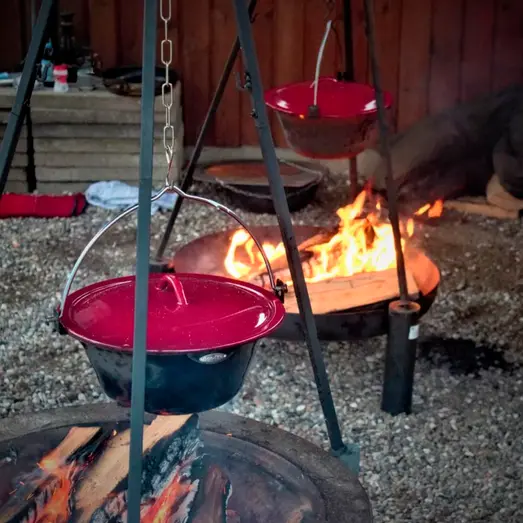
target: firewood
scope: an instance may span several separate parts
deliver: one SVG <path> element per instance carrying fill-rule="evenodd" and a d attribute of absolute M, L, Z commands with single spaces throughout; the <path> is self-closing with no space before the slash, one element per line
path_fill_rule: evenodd
<path fill-rule="evenodd" d="M 99 427 L 72 427 L 59 445 L 44 457 L 40 462 L 37 469 L 28 475 L 12 495 L 7 503 L 0 508 L 0 523 L 19 521 L 29 521 L 32 513 L 42 509 L 45 504 L 62 484 L 62 479 L 56 474 L 60 468 L 66 466 L 72 457 L 84 447 L 97 438 L 103 430 Z M 72 467 L 77 465 L 73 462 Z"/>
<path fill-rule="evenodd" d="M 78 523 L 85 523 L 90 521 L 93 514 L 104 502 L 120 483 L 127 478 L 128 474 L 130 435 L 130 430 L 126 430 L 111 438 L 101 458 L 90 467 L 75 494 L 75 509 L 79 512 Z M 189 419 L 190 415 L 180 416 L 159 416 L 149 425 L 144 427 L 143 442 L 143 453 L 148 452 L 161 440 L 170 436 L 181 429 Z"/>
<path fill-rule="evenodd" d="M 307 284 L 307 287 L 311 301 L 312 309 L 315 314 L 322 314 L 354 308 L 393 299 L 399 296 L 399 289 L 396 268 L 382 271 L 361 273 L 348 277 L 343 277 Z M 298 313 L 299 311 L 294 289 L 291 287 L 285 299 L 285 308 L 288 313 Z M 420 294 L 415 280 L 411 273 L 407 270 L 407 283 L 409 296 L 415 299 Z"/>
<path fill-rule="evenodd" d="M 449 200 L 444 203 L 445 208 L 456 210 L 468 214 L 476 214 L 494 218 L 507 219 L 511 219 L 515 220 L 519 218 L 519 212 L 516 210 L 509 210 L 489 204 L 486 199 L 481 197 L 482 198 L 471 198 L 455 200 Z"/>

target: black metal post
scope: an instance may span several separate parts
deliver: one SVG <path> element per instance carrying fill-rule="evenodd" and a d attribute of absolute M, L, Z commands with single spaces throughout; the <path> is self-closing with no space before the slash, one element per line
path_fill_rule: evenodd
<path fill-rule="evenodd" d="M 36 79 L 36 64 L 43 51 L 55 0 L 43 0 L 33 30 L 30 45 L 24 63 L 23 69 L 14 104 L 10 113 L 4 137 L 0 144 L 0 198 L 3 193 L 18 141 L 20 133 L 31 97 Z"/>
<path fill-rule="evenodd" d="M 131 412 L 131 433 L 129 459 L 128 502 L 128 523 L 140 523 L 142 462 L 146 367 L 146 351 L 148 299 L 151 205 L 153 161 L 154 131 L 155 81 L 156 41 L 158 10 L 158 0 L 144 0 L 143 45 L 143 77 L 141 111 L 140 181 L 139 186 L 136 277 L 133 352 L 132 371 Z"/>
<path fill-rule="evenodd" d="M 364 0 L 366 30 L 369 46 L 373 79 L 376 98 L 380 139 L 382 152 L 386 163 L 386 175 L 387 197 L 389 209 L 389 216 L 393 232 L 397 266 L 397 273 L 400 292 L 400 300 L 391 304 L 389 308 L 389 326 L 388 339 L 385 360 L 385 373 L 382 398 L 382 409 L 390 414 L 409 413 L 411 409 L 418 329 L 417 321 L 419 314 L 419 305 L 409 300 L 404 257 L 401 242 L 401 238 L 397 200 L 397 190 L 393 174 L 388 134 L 388 126 L 379 68 L 377 60 L 374 18 L 370 0 Z"/>
<path fill-rule="evenodd" d="M 268 175 L 273 200 L 297 299 L 304 333 L 314 373 L 316 385 L 326 424 L 332 452 L 341 458 L 356 474 L 359 469 L 359 450 L 356 446 L 350 449 L 344 444 L 331 392 L 329 381 L 317 332 L 292 223 L 285 192 L 281 177 L 264 99 L 263 89 L 248 10 L 244 0 L 234 0 L 234 5 L 240 42 L 243 53 L 247 78 L 253 106 L 253 117 L 257 130 L 263 158 Z"/>
<path fill-rule="evenodd" d="M 381 409 L 392 415 L 403 413 L 410 414 L 412 406 L 412 397 L 418 333 L 419 328 L 418 323 L 420 308 L 419 304 L 413 302 L 393 301 L 389 307 L 389 327 L 385 363 L 385 369 Z"/>
<path fill-rule="evenodd" d="M 180 184 L 180 188 L 185 192 L 189 189 L 193 182 L 193 178 L 194 172 L 202 151 L 205 137 L 210 124 L 219 106 L 240 50 L 240 43 L 237 37 L 230 52 L 206 115 L 200 130 L 190 159 L 184 171 Z M 178 216 L 184 199 L 178 195 L 176 200 L 163 236 L 156 254 L 156 261 L 161 264 L 169 240 L 176 220 Z M 258 0 L 250 0 L 249 7 L 249 16 L 252 18 Z"/>
<path fill-rule="evenodd" d="M 343 15 L 344 37 L 345 68 L 345 71 L 338 73 L 338 79 L 341 80 L 350 82 L 354 81 L 354 65 L 353 50 L 352 27 L 352 17 L 351 0 L 343 0 Z"/>
<path fill-rule="evenodd" d="M 33 126 L 30 100 L 27 105 L 25 123 L 26 121 L 26 153 L 27 157 L 26 174 L 27 190 L 31 193 L 35 191 L 37 185 L 35 161 L 35 154 L 34 143 Z M 24 56 L 27 52 L 27 45 L 28 37 L 26 27 L 27 14 L 26 3 L 24 1 L 20 2 L 21 16 L 21 46 Z M 31 34 L 32 34 L 36 18 L 36 11 L 35 0 L 31 0 L 29 18 L 31 22 Z"/>

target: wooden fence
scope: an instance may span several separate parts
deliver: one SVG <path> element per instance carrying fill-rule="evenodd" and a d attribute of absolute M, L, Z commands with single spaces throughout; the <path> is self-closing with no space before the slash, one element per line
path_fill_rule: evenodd
<path fill-rule="evenodd" d="M 383 84 L 394 95 L 398 128 L 402 129 L 428 114 L 436 112 L 455 103 L 523 80 L 523 0 L 374 0 Z M 264 86 L 269 87 L 312 78 L 317 52 L 327 18 L 334 18 L 336 33 L 330 40 L 325 55 L 323 74 L 333 74 L 343 68 L 343 25 L 341 19 L 341 0 L 259 0 L 254 32 Z M 234 17 L 231 0 L 172 0 L 174 17 L 169 32 L 175 44 L 175 63 L 183 78 L 184 96 L 184 115 L 187 143 L 193 143 L 235 35 Z M 139 64 L 141 60 L 142 0 L 61 0 L 61 8 L 76 11 L 77 36 L 101 55 L 105 66 Z M 250 117 L 250 102 L 247 95 L 238 91 L 232 78 L 207 142 L 221 147 L 256 143 L 256 133 Z M 22 0 L 3 0 L 5 14 L 0 20 L 0 63 L 4 68 L 14 66 L 21 58 L 20 20 Z M 363 0 L 352 0 L 355 73 L 357 81 L 369 81 L 369 61 L 363 21 Z M 277 144 L 284 144 L 279 126 L 272 125 Z M 237 72 L 242 70 L 239 62 Z"/>

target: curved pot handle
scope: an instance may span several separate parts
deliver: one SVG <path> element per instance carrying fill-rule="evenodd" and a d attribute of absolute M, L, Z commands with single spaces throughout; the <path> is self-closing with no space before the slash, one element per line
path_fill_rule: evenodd
<path fill-rule="evenodd" d="M 280 279 L 276 280 L 268 258 L 260 242 L 253 234 L 250 229 L 242 219 L 234 212 L 225 206 L 212 200 L 198 196 L 189 195 L 169 181 L 169 175 L 171 170 L 172 158 L 169 164 L 169 173 L 166 180 L 166 186 L 155 195 L 151 197 L 151 203 L 157 200 L 167 193 L 174 192 L 179 196 L 198 203 L 202 203 L 213 207 L 217 210 L 228 215 L 238 222 L 240 226 L 244 228 L 254 241 L 264 261 L 269 279 L 270 285 L 276 296 L 283 302 L 284 295 L 287 291 L 287 286 Z M 125 210 L 111 221 L 106 224 L 95 234 L 82 251 L 69 274 L 62 293 L 58 313 L 60 319 L 62 316 L 66 300 L 79 267 L 90 250 L 100 237 L 122 219 L 138 209 L 138 203 Z"/>
<path fill-rule="evenodd" d="M 315 78 L 313 82 L 314 89 L 313 96 L 313 105 L 309 109 L 309 116 L 319 116 L 319 112 L 317 103 L 318 95 L 319 79 L 322 61 L 324 52 L 328 37 L 330 33 L 332 24 L 332 20 L 329 20 L 326 25 L 326 29 L 318 52 L 316 65 L 315 72 Z"/>

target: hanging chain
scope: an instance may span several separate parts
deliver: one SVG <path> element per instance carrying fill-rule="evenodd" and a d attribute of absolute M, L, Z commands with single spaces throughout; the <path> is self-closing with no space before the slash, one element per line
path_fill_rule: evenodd
<path fill-rule="evenodd" d="M 166 179 L 166 185 L 171 186 L 175 182 L 171 180 L 171 169 L 174 156 L 175 137 L 174 128 L 171 121 L 172 112 L 172 108 L 174 101 L 174 89 L 169 76 L 171 63 L 173 58 L 173 43 L 169 36 L 169 24 L 172 18 L 172 0 L 160 0 L 160 17 L 164 24 L 164 33 L 160 51 L 162 64 L 165 66 L 165 79 L 162 85 L 162 104 L 165 110 L 165 121 L 163 131 L 163 141 L 168 167 L 168 171 Z"/>

